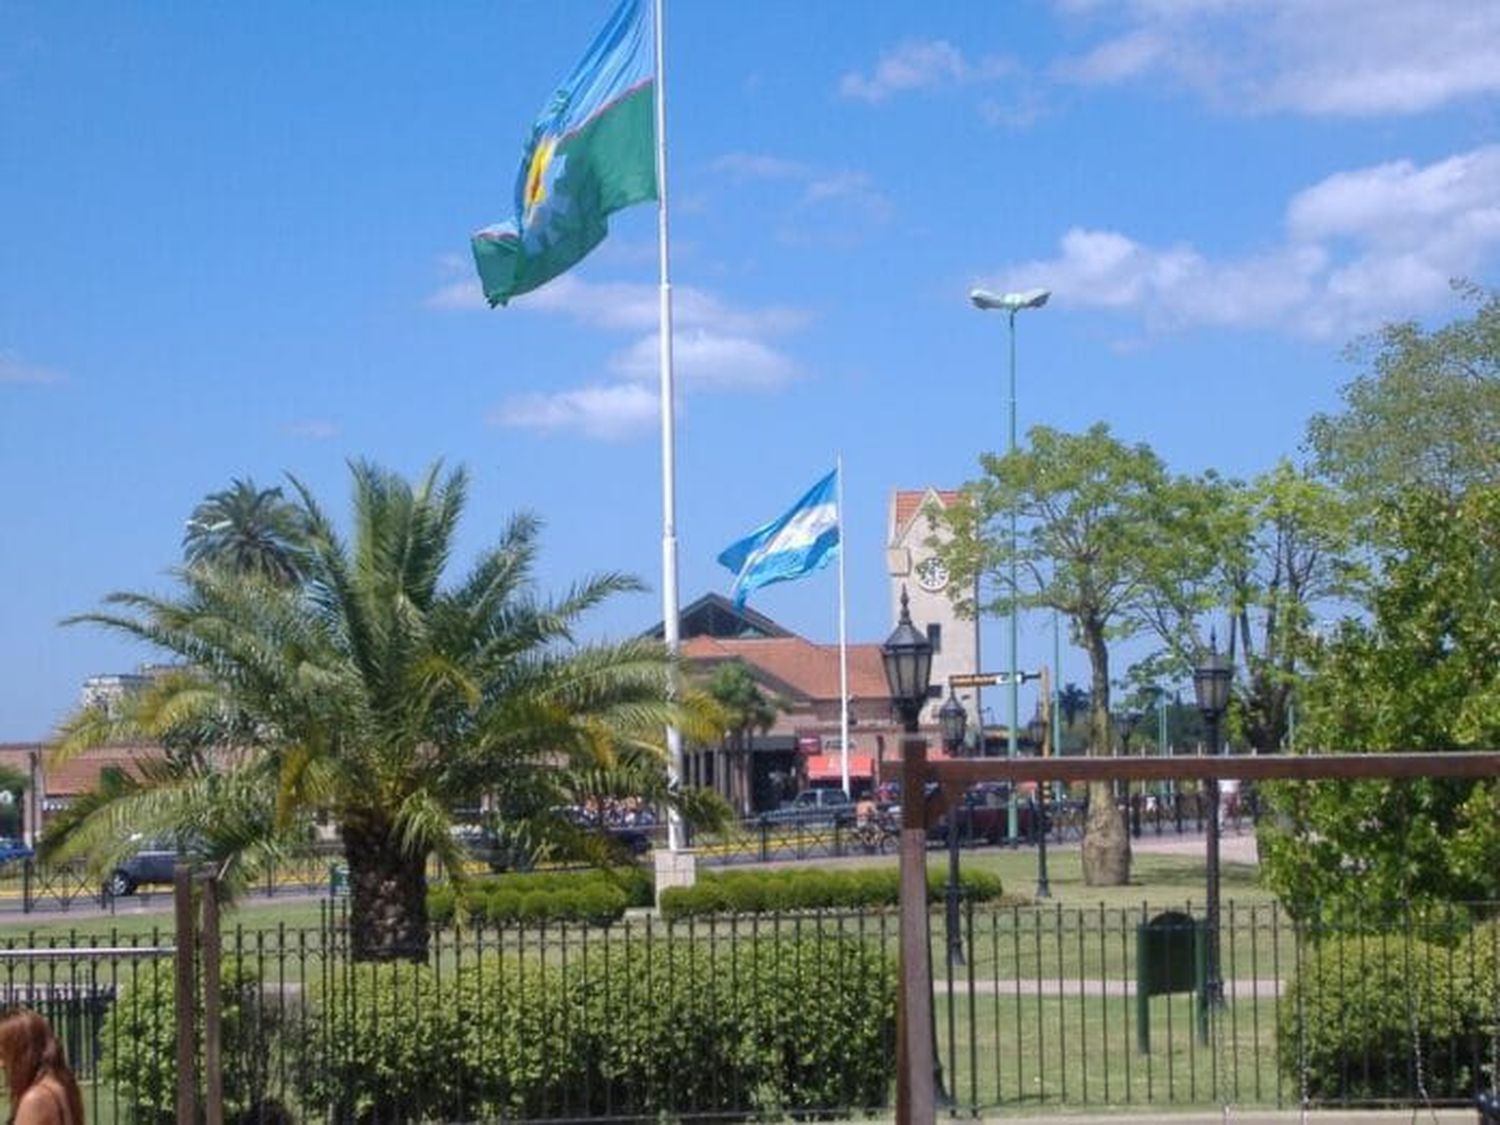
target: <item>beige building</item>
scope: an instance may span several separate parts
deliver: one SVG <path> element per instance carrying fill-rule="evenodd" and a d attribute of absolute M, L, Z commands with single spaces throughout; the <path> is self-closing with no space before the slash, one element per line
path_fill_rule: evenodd
<path fill-rule="evenodd" d="M 897 490 L 892 493 L 889 510 L 887 554 L 891 627 L 898 621 L 902 591 L 908 594 L 910 615 L 916 628 L 926 634 L 934 649 L 929 702 L 922 715 L 923 725 L 938 726 L 937 713 L 948 693 L 948 679 L 953 674 L 981 672 L 979 621 L 960 619 L 950 599 L 955 592 L 949 576 L 927 541 L 942 531 L 934 527 L 930 513 L 946 510 L 962 501 L 961 492 L 928 488 L 921 490 Z M 968 729 L 972 739 L 981 728 L 981 702 L 979 689 L 965 688 L 956 692 L 968 715 Z"/>

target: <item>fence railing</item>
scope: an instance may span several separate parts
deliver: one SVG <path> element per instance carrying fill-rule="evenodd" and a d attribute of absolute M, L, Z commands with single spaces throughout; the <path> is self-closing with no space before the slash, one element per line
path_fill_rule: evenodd
<path fill-rule="evenodd" d="M 438 930 L 421 966 L 354 964 L 342 906 L 329 906 L 319 927 L 225 928 L 225 1077 L 232 1108 L 249 1119 L 401 1120 L 420 1116 L 536 1118 L 852 1113 L 882 1108 L 893 1094 L 896 915 L 888 911 L 812 912 L 665 923 L 648 918 L 601 928 L 561 924 Z M 1500 1059 L 1500 903 L 1417 917 L 1397 908 L 1372 917 L 1293 920 L 1275 906 L 1225 904 L 1221 915 L 1222 1002 L 1209 1002 L 1191 972 L 1177 991 L 1141 997 L 1148 917 L 1142 909 L 964 905 L 962 961 L 946 959 L 940 914 L 933 914 L 935 1044 L 944 1092 L 955 1111 L 1022 1112 L 1106 1108 L 1472 1105 L 1476 1089 L 1495 1087 Z M 0 1001 L 38 1008 L 58 1027 L 85 1088 L 90 1121 L 143 1120 L 172 1104 L 172 936 L 164 931 L 44 938 L 11 930 L 0 941 Z M 443 1098 L 422 1102 L 433 1083 Z"/>

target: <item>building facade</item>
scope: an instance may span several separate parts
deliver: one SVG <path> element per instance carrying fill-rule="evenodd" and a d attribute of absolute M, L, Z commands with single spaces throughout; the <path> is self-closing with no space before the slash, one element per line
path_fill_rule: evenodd
<path fill-rule="evenodd" d="M 889 582 L 890 619 L 893 629 L 899 617 L 902 592 L 908 595 L 910 616 L 916 628 L 926 634 L 934 649 L 928 705 L 923 709 L 922 724 L 937 727 L 937 714 L 948 694 L 950 675 L 981 672 L 979 621 L 960 618 L 951 600 L 957 591 L 928 539 L 946 537 L 946 532 L 934 523 L 932 516 L 962 502 L 961 492 L 928 488 L 920 490 L 894 490 L 890 498 L 886 557 Z M 968 715 L 968 731 L 976 736 L 981 729 L 982 702 L 978 688 L 963 688 L 955 693 Z M 970 589 L 962 592 L 973 598 L 975 591 Z"/>

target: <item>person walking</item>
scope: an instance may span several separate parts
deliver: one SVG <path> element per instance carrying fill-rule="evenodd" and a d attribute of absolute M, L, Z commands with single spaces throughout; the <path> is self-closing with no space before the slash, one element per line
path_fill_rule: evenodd
<path fill-rule="evenodd" d="M 82 1097 L 77 1082 L 65 1059 L 62 1046 L 47 1020 L 30 1009 L 14 1009 L 0 1016 L 0 1067 L 4 1070 L 9 1089 L 10 1114 L 6 1125 L 84 1125 Z"/>

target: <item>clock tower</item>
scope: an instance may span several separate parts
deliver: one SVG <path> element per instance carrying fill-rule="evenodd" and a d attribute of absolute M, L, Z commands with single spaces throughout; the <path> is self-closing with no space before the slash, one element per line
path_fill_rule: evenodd
<path fill-rule="evenodd" d="M 891 624 L 898 620 L 902 587 L 907 589 L 911 618 L 916 628 L 928 636 L 934 648 L 928 705 L 921 711 L 923 724 L 937 724 L 937 712 L 948 695 L 948 677 L 953 674 L 981 672 L 978 621 L 959 618 L 950 599 L 955 592 L 946 569 L 925 542 L 933 536 L 945 534 L 934 527 L 929 513 L 942 511 L 962 501 L 962 493 L 928 488 L 924 490 L 894 490 L 890 502 L 887 556 Z M 977 741 L 982 730 L 979 689 L 967 688 L 956 692 L 968 715 L 968 729 Z"/>

